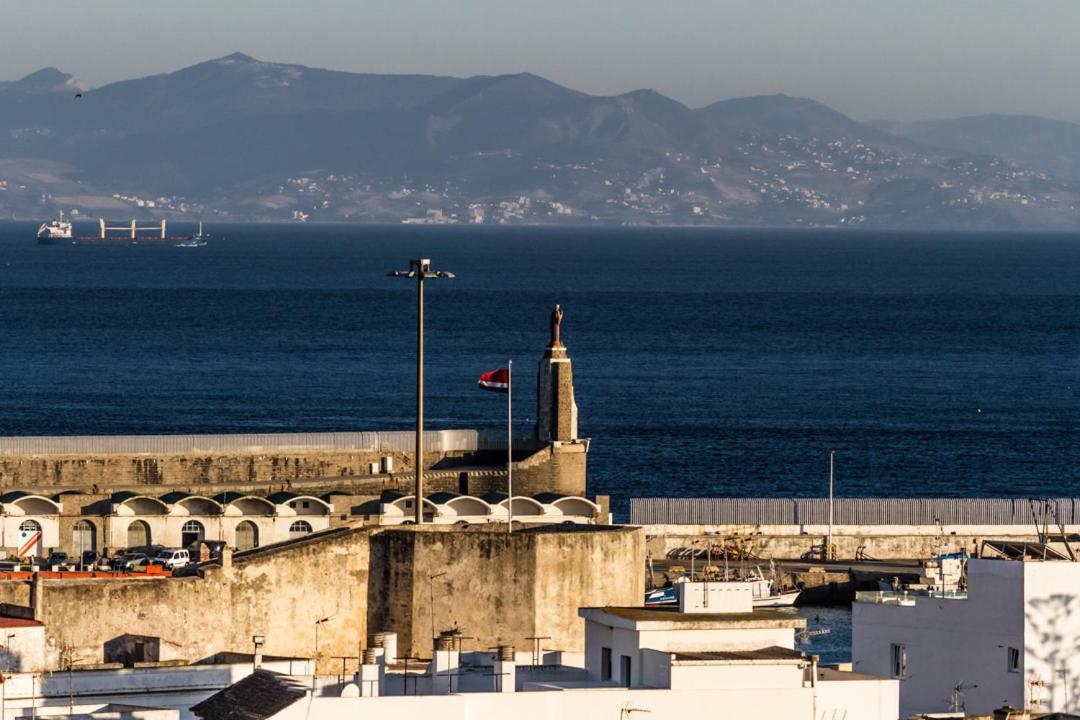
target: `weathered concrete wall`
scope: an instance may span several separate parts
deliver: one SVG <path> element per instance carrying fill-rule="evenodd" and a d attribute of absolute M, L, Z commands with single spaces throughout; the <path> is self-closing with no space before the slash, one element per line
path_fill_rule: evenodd
<path fill-rule="evenodd" d="M 252 552 L 235 559 L 230 568 L 210 568 L 203 578 L 108 580 L 41 580 L 41 619 L 46 625 L 47 663 L 56 668 L 63 647 L 74 647 L 76 662 L 104 663 L 107 648 L 122 645 L 125 634 L 160 639 L 161 656 L 197 660 L 223 651 L 250 652 L 252 634 L 266 635 L 266 655 L 311 657 L 315 650 L 315 620 L 331 618 L 320 627 L 319 667 L 329 670 L 331 655 L 354 655 L 366 633 L 368 534 L 362 530 L 344 529 Z"/>
<path fill-rule="evenodd" d="M 557 442 L 543 448 L 528 458 L 514 464 L 514 493 L 532 495 L 546 492 L 555 492 L 567 495 L 586 496 L 586 467 L 588 440 L 570 443 Z"/>
<path fill-rule="evenodd" d="M 0 487 L 49 496 L 74 489 L 80 494 L 63 497 L 64 514 L 93 516 L 109 512 L 108 499 L 112 492 L 129 490 L 153 496 L 176 490 L 210 497 L 225 490 L 259 495 L 284 490 L 319 495 L 333 492 L 376 499 L 384 489 L 411 493 L 414 483 L 411 454 L 394 452 L 394 473 L 369 476 L 369 464 L 390 453 L 313 452 L 309 454 L 284 456 L 222 455 L 203 457 L 114 455 L 89 457 L 0 455 Z M 547 446 L 533 452 L 526 448 L 514 455 L 515 493 L 531 495 L 547 492 L 585 496 L 587 442 Z M 478 495 L 493 491 L 506 492 L 505 456 L 489 452 L 471 453 L 425 453 L 425 481 L 428 492 L 444 491 Z M 61 526 L 60 537 L 69 539 L 76 518 Z M 101 534 L 98 547 L 106 542 Z"/>
<path fill-rule="evenodd" d="M 536 635 L 567 639 L 564 643 L 543 646 L 584 650 L 584 626 L 578 614 L 578 607 L 613 605 L 640 606 L 645 591 L 644 564 L 644 534 L 621 526 L 611 532 L 547 532 L 538 534 L 535 554 L 537 567 L 543 569 L 534 577 L 536 612 Z M 517 646 L 523 650 L 530 650 L 528 646 Z"/>
<path fill-rule="evenodd" d="M 321 450 L 283 454 L 225 453 L 194 456 L 181 454 L 26 455 L 0 455 L 0 488 L 103 487 L 152 485 L 232 485 L 246 483 L 283 483 L 296 480 L 369 475 L 369 465 L 385 456 L 393 456 L 395 471 L 402 472 L 413 467 L 412 453 Z M 469 461 L 467 453 L 426 453 L 425 466 Z"/>
<path fill-rule="evenodd" d="M 466 531 L 427 526 L 385 530 L 372 537 L 372 567 L 368 624 L 373 631 L 392 630 L 398 633 L 401 652 L 430 658 L 432 635 L 455 626 L 466 636 L 475 637 L 476 648 L 510 642 L 524 652 L 533 647 L 529 637 L 547 637 L 544 648 L 581 649 L 584 641 L 582 624 L 576 614 L 580 605 L 639 605 L 644 591 L 643 573 L 634 570 L 643 567 L 644 535 L 638 528 L 614 527 L 532 529 L 513 533 L 479 528 Z"/>
<path fill-rule="evenodd" d="M 838 559 L 853 559 L 863 555 L 878 559 L 911 559 L 926 558 L 939 553 L 963 550 L 976 553 L 983 540 L 996 539 L 1032 542 L 1038 541 L 1034 526 L 989 526 L 857 526 L 837 525 L 832 528 L 832 540 Z M 709 543 L 715 547 L 737 546 L 760 558 L 795 559 L 810 555 L 820 555 L 828 534 L 827 526 L 667 525 L 646 525 L 647 547 L 654 557 L 666 557 L 668 553 L 679 548 L 704 547 Z M 1080 528 L 1066 526 L 1066 532 L 1076 533 Z"/>
<path fill-rule="evenodd" d="M 602 526 L 554 527 L 514 532 L 425 526 L 418 528 L 373 529 L 349 526 L 240 554 L 220 565 L 203 566 L 204 577 L 158 578 L 0 581 L 0 602 L 33 607 L 46 628 L 46 667 L 57 668 L 65 648 L 82 665 L 120 660 L 140 643 L 151 659 L 199 660 L 219 652 L 249 652 L 252 634 L 266 636 L 266 655 L 310 657 L 315 653 L 315 622 L 321 619 L 318 660 L 320 671 L 335 672 L 341 665 L 332 656 L 355 656 L 371 631 L 393 630 L 399 633 L 401 651 L 430 658 L 432 625 L 436 632 L 458 626 L 478 649 L 509 641 L 525 652 L 532 648 L 528 636 L 549 636 L 543 647 L 580 651 L 584 632 L 576 613 L 579 605 L 639 605 L 643 591 L 644 533 L 638 528 Z"/>
<path fill-rule="evenodd" d="M 0 581 L 0 604 L 8 604 L 20 606 L 29 606 L 31 601 L 30 594 L 30 583 L 26 581 Z"/>

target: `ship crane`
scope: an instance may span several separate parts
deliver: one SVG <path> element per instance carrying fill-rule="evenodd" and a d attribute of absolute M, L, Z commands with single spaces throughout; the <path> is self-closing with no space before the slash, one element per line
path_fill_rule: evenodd
<path fill-rule="evenodd" d="M 133 241 L 138 239 L 137 231 L 159 230 L 157 226 L 151 225 L 138 226 L 135 219 L 131 220 L 130 225 L 118 226 L 107 226 L 106 222 L 103 218 L 99 218 L 100 235 L 100 239 L 104 240 L 107 239 L 107 230 L 130 232 L 130 237 Z M 166 219 L 160 220 L 160 239 L 164 240 L 167 238 L 166 229 Z"/>

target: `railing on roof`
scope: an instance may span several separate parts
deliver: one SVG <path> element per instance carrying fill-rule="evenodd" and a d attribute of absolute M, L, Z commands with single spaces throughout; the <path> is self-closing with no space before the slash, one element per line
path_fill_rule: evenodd
<path fill-rule="evenodd" d="M 414 450 L 415 433 L 411 431 L 379 431 L 371 432 L 288 433 L 179 435 L 71 436 L 44 436 L 0 437 L 0 455 L 62 454 L 66 455 L 95 454 L 192 453 L 225 452 L 267 452 L 327 450 L 386 452 L 405 452 Z M 467 430 L 424 431 L 425 452 L 496 450 L 506 448 L 505 431 Z"/>
<path fill-rule="evenodd" d="M 1055 532 L 1057 522 L 1067 525 L 1080 524 L 1080 498 L 1060 498 L 1032 501 L 1026 498 L 835 498 L 833 504 L 833 525 L 1020 525 L 1032 527 L 1046 523 L 1050 532 Z M 657 525 L 697 524 L 706 525 L 826 525 L 829 521 L 829 501 L 825 498 L 635 498 L 630 500 L 630 522 L 634 524 Z M 1049 503 L 1050 513 L 1046 511 L 1045 501 Z"/>
<path fill-rule="evenodd" d="M 914 606 L 919 597 L 955 600 L 968 600 L 968 595 L 966 591 L 954 590 L 902 590 L 898 591 L 855 591 L 855 602 L 871 604 L 889 604 L 907 606 Z"/>

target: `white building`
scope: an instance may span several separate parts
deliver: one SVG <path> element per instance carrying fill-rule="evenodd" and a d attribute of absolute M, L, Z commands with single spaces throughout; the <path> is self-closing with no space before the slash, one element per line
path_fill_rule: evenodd
<path fill-rule="evenodd" d="M 554 654 L 534 653 L 530 666 L 520 663 L 528 654 L 501 647 L 497 652 L 462 652 L 462 636 L 447 632 L 436 639 L 431 661 L 412 662 L 411 670 L 395 657 L 396 637 L 388 634 L 381 648 L 369 648 L 354 682 L 341 686 L 327 685 L 311 693 L 290 677 L 261 673 L 224 690 L 191 710 L 205 720 L 244 716 L 271 702 L 280 710 L 260 716 L 277 720 L 343 720 L 361 717 L 403 718 L 553 720 L 567 718 L 627 718 L 643 712 L 652 720 L 698 717 L 752 717 L 798 719 L 895 720 L 898 716 L 898 681 L 825 668 L 795 649 L 795 633 L 806 621 L 791 613 L 752 610 L 752 589 L 746 583 L 681 584 L 681 608 L 584 608 L 579 612 L 586 624 L 583 667 L 565 665 L 575 656 Z"/>
<path fill-rule="evenodd" d="M 967 563 L 967 592 L 954 593 L 859 593 L 853 608 L 853 662 L 857 671 L 897 678 L 900 682 L 900 704 L 903 715 L 963 708 L 968 714 L 987 714 L 1006 704 L 1045 711 L 1080 712 L 1080 564 L 1071 562 L 973 559 Z"/>
<path fill-rule="evenodd" d="M 602 524 L 608 522 L 598 504 L 583 497 L 546 493 L 535 496 L 515 495 L 512 500 L 504 493 L 489 493 L 482 496 L 463 495 L 447 492 L 438 492 L 424 497 L 424 521 L 431 524 L 468 525 L 507 522 L 512 512 L 514 522 L 528 524 Z M 415 517 L 414 496 L 387 491 L 380 498 L 379 525 L 411 524 Z"/>
<path fill-rule="evenodd" d="M 20 491 L 11 491 L 0 497 L 0 526 L 2 526 L 2 546 L 12 549 L 23 556 L 41 556 L 46 548 L 53 547 L 59 544 L 59 518 L 62 511 L 61 502 L 42 496 Z"/>
<path fill-rule="evenodd" d="M 333 508 L 331 504 L 317 497 L 283 492 L 266 497 L 226 493 L 211 498 L 176 492 L 157 498 L 124 491 L 111 497 L 111 515 L 105 518 L 108 548 L 129 548 L 156 544 L 171 547 L 187 547 L 196 542 L 218 540 L 240 550 L 244 550 L 298 537 L 329 528 Z"/>
<path fill-rule="evenodd" d="M 251 656 L 225 654 L 196 664 L 150 663 L 131 669 L 108 667 L 74 667 L 69 671 L 43 672 L 25 672 L 0 669 L 4 682 L 0 684 L 0 720 L 15 720 L 25 718 L 97 718 L 101 720 L 185 720 L 193 717 L 188 708 L 220 690 L 250 675 L 254 668 Z M 309 659 L 266 658 L 259 663 L 264 669 L 306 677 L 309 685 L 313 664 Z"/>

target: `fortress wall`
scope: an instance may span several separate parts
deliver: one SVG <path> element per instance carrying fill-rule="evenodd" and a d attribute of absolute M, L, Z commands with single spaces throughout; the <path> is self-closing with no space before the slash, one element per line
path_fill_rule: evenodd
<path fill-rule="evenodd" d="M 413 467 L 412 453 L 326 450 L 297 450 L 284 453 L 264 453 L 244 452 L 200 455 L 174 454 L 24 455 L 0 454 L 0 488 L 22 489 L 37 488 L 107 488 L 141 486 L 225 486 L 231 489 L 241 484 L 278 483 L 311 479 L 369 475 L 370 464 L 386 456 L 393 457 L 395 472 L 403 472 Z M 449 461 L 468 462 L 467 452 L 425 453 L 426 466 Z"/>
<path fill-rule="evenodd" d="M 117 454 L 85 456 L 38 456 L 0 455 L 0 490 L 18 489 L 50 496 L 62 490 L 77 489 L 86 494 L 64 501 L 85 505 L 93 494 L 97 500 L 116 490 L 131 489 L 153 495 L 175 490 L 211 496 L 225 490 L 261 494 L 283 489 L 303 490 L 317 494 L 345 489 L 365 491 L 375 498 L 387 488 L 411 494 L 413 483 L 413 458 L 411 452 L 315 451 L 273 455 L 242 453 L 202 456 Z M 584 496 L 586 488 L 586 444 L 566 444 L 544 447 L 514 465 L 515 493 L 534 495 L 545 491 Z M 479 495 L 493 491 L 506 492 L 505 461 L 493 453 L 448 452 L 425 453 L 425 471 L 434 474 L 425 481 L 430 492 L 445 491 Z M 394 474 L 370 476 L 370 465 L 391 456 Z"/>
<path fill-rule="evenodd" d="M 368 533 L 356 530 L 317 535 L 305 540 L 235 558 L 232 568 L 209 568 L 204 577 L 118 580 L 41 580 L 41 619 L 46 625 L 46 664 L 58 668 L 63 647 L 73 647 L 75 662 L 91 664 L 117 660 L 110 649 L 123 646 L 125 635 L 139 635 L 157 639 L 161 659 L 198 660 L 222 651 L 251 652 L 251 635 L 266 635 L 265 655 L 312 657 L 315 645 L 314 620 L 330 617 L 320 628 L 319 661 L 321 670 L 330 671 L 330 656 L 354 655 L 366 631 Z"/>
<path fill-rule="evenodd" d="M 393 630 L 399 633 L 399 652 L 430 657 L 433 619 L 436 633 L 457 626 L 464 635 L 478 637 L 475 646 L 481 648 L 509 642 L 522 652 L 532 648 L 530 637 L 547 636 L 544 647 L 579 651 L 584 645 L 583 625 L 576 611 L 581 606 L 608 605 L 640 605 L 644 590 L 644 573 L 635 571 L 644 563 L 644 535 L 638 528 L 606 527 L 532 529 L 513 533 L 481 528 L 463 531 L 445 527 L 427 526 L 384 530 L 372 536 L 372 567 L 368 624 L 372 631 Z"/>
<path fill-rule="evenodd" d="M 550 636 L 544 647 L 579 651 L 583 645 L 583 626 L 576 613 L 580 605 L 640 605 L 643 587 L 644 535 L 640 528 L 594 526 L 521 531 L 510 534 L 494 530 L 425 526 L 393 529 L 341 528 L 237 555 L 224 566 L 205 565 L 203 577 L 166 578 L 0 581 L 0 602 L 37 607 L 37 618 L 45 624 L 46 668 L 60 668 L 65 650 L 81 665 L 120 661 L 140 637 L 155 660 L 198 660 L 222 651 L 251 652 L 251 635 L 264 634 L 266 655 L 312 657 L 315 646 L 315 620 L 330 618 L 319 630 L 319 672 L 332 673 L 341 668 L 334 656 L 355 656 L 371 631 L 398 631 L 400 652 L 430 658 L 433 619 L 436 633 L 456 625 L 469 637 L 467 648 L 486 648 L 508 640 L 523 652 L 531 648 L 530 636 Z"/>
<path fill-rule="evenodd" d="M 545 492 L 554 492 L 566 495 L 586 496 L 586 465 L 588 446 L 588 441 L 570 443 L 554 443 L 539 450 L 528 458 L 514 463 L 514 494 L 534 495 Z"/>

